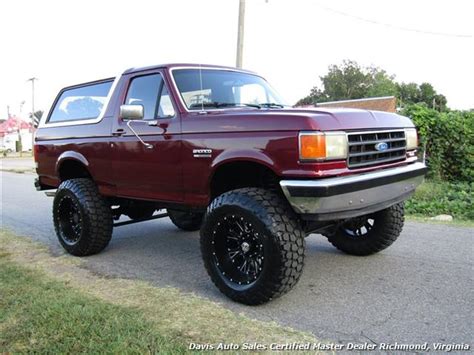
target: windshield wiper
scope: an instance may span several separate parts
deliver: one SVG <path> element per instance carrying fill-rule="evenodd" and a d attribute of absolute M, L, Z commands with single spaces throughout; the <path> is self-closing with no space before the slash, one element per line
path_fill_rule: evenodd
<path fill-rule="evenodd" d="M 197 103 L 190 105 L 190 108 L 194 108 L 207 107 L 205 108 L 212 107 L 218 108 L 227 107 L 252 107 L 260 109 L 262 107 L 261 106 L 257 104 L 237 103 L 215 102 L 206 102 L 204 103 Z"/>
<path fill-rule="evenodd" d="M 260 103 L 259 105 L 262 107 L 273 108 L 277 107 L 278 108 L 284 108 L 285 106 L 281 104 L 273 103 Z"/>

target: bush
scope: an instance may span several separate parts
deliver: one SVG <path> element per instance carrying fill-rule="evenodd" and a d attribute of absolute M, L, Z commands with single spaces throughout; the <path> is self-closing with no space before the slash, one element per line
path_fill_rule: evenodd
<path fill-rule="evenodd" d="M 428 181 L 419 186 L 414 195 L 411 199 L 407 200 L 405 205 L 407 214 L 423 216 L 435 216 L 441 214 L 451 214 L 455 219 L 468 220 L 474 220 L 474 210 L 472 206 L 474 202 L 474 183 L 460 182 L 454 183 L 450 182 L 432 181 Z"/>
<path fill-rule="evenodd" d="M 418 129 L 420 140 L 420 146 L 424 148 L 426 152 L 427 162 L 430 169 L 429 176 L 435 179 L 441 180 L 458 181 L 474 181 L 474 112 L 462 111 L 455 111 L 439 112 L 429 108 L 424 103 L 406 106 L 402 113 L 411 118 Z"/>

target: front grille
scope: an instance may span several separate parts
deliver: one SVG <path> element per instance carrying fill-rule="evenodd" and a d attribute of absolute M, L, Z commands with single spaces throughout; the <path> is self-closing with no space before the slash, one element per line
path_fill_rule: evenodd
<path fill-rule="evenodd" d="M 402 129 L 401 131 L 366 132 L 350 133 L 348 135 L 348 167 L 351 169 L 373 166 L 389 162 L 394 162 L 404 160 L 406 157 L 406 142 L 405 133 Z M 380 151 L 375 148 L 378 143 L 387 143 L 387 149 Z"/>

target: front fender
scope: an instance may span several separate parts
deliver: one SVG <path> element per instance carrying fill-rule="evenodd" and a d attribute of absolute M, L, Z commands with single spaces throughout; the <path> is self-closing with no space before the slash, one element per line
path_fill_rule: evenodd
<path fill-rule="evenodd" d="M 219 154 L 213 161 L 211 165 L 211 173 L 209 179 L 211 181 L 215 173 L 219 167 L 225 164 L 235 162 L 250 162 L 259 164 L 264 166 L 268 168 L 278 175 L 278 168 L 274 160 L 266 154 L 261 151 L 254 150 L 248 149 L 233 149 L 231 150 L 226 150 Z"/>

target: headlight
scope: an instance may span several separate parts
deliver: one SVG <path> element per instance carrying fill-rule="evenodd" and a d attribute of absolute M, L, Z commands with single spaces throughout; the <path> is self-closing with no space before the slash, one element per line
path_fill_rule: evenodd
<path fill-rule="evenodd" d="M 318 160 L 341 159 L 345 159 L 347 156 L 347 137 L 345 132 L 301 132 L 299 135 L 299 155 L 301 160 Z"/>
<path fill-rule="evenodd" d="M 406 145 L 406 149 L 409 150 L 417 149 L 418 147 L 418 139 L 417 132 L 415 128 L 407 128 L 409 129 L 405 129 Z"/>

